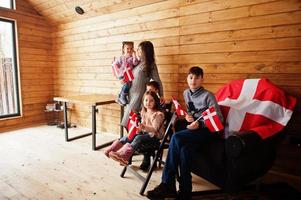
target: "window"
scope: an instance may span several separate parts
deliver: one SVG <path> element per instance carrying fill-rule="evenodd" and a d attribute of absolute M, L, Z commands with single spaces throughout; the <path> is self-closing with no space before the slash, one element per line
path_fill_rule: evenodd
<path fill-rule="evenodd" d="M 14 4 L 13 0 L 0 0 L 0 7 L 2 7 L 12 9 L 14 8 Z"/>
<path fill-rule="evenodd" d="M 19 99 L 18 78 L 18 72 L 16 54 L 15 22 L 10 20 L 2 19 L 0 17 L 0 118 L 5 118 L 15 116 L 20 116 L 20 103 Z"/>

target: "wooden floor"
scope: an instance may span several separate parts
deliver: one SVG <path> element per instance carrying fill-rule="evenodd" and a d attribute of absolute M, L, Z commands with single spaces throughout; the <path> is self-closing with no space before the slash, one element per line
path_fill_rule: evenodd
<path fill-rule="evenodd" d="M 64 141 L 64 134 L 63 130 L 52 126 L 40 126 L 38 127 L 29 128 L 3 133 L 0 134 L 0 199 L 25 200 L 29 199 L 46 200 L 79 200 L 108 199 L 147 199 L 138 194 L 141 186 L 141 182 L 131 174 L 127 173 L 125 179 L 119 176 L 122 168 L 119 164 L 105 157 L 102 150 L 92 151 L 91 142 L 91 137 L 82 138 L 68 143 Z M 197 177 L 194 177 L 194 190 L 205 190 L 215 188 L 214 186 Z M 153 175 L 147 190 L 152 188 L 159 183 L 162 169 L 156 171 Z M 98 134 L 98 143 L 111 140 L 118 135 Z M 78 128 L 73 128 L 70 133 L 75 134 L 88 130 Z M 138 167 L 141 161 L 134 163 Z"/>

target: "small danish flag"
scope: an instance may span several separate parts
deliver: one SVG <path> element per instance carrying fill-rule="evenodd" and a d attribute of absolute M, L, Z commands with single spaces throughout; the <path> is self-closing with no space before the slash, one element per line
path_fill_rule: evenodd
<path fill-rule="evenodd" d="M 134 80 L 134 77 L 131 67 L 127 64 L 124 70 L 124 81 L 127 82 Z"/>
<path fill-rule="evenodd" d="M 216 132 L 220 131 L 224 129 L 224 127 L 215 109 L 215 107 L 211 106 L 213 107 L 210 107 L 202 113 L 201 117 L 204 119 L 204 122 L 206 126 L 210 131 L 211 132 Z"/>
<path fill-rule="evenodd" d="M 138 132 L 137 129 L 139 125 L 139 121 L 138 116 L 135 112 L 131 111 L 130 111 L 128 123 L 127 122 L 128 138 L 130 140 L 132 140 L 137 133 Z"/>
<path fill-rule="evenodd" d="M 177 100 L 173 97 L 172 96 L 172 100 L 175 106 L 176 110 L 176 114 L 179 116 L 186 116 L 187 114 L 187 113 L 182 107 Z"/>

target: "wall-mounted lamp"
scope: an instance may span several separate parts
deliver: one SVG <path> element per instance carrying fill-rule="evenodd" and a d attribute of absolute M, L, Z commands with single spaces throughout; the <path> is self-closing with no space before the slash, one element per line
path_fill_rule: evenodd
<path fill-rule="evenodd" d="M 84 14 L 84 10 L 79 6 L 76 6 L 75 9 L 76 12 L 81 15 Z"/>

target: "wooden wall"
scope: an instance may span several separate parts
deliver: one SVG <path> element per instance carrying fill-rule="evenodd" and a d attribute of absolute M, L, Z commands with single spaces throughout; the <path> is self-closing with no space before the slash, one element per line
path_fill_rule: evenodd
<path fill-rule="evenodd" d="M 300 49 L 301 45 L 300 30 L 301 24 L 301 12 L 300 8 L 301 4 L 300 0 L 283 0 L 279 1 L 265 0 L 239 1 L 235 0 L 223 1 L 215 0 L 211 1 L 198 0 L 194 1 L 187 1 L 180 9 L 180 54 L 178 58 L 179 68 L 179 77 L 183 76 L 189 66 L 194 65 L 202 65 L 206 73 L 204 86 L 215 92 L 220 85 L 234 79 L 255 78 L 266 77 L 284 89 L 289 93 L 301 99 L 301 81 L 300 77 L 301 73 L 301 53 Z M 182 90 L 187 86 L 184 82 L 180 80 L 180 90 Z"/>
<path fill-rule="evenodd" d="M 164 84 L 165 96 L 176 95 L 182 100 L 182 91 L 187 87 L 186 80 L 186 72 L 191 65 L 201 65 L 205 71 L 205 77 L 204 86 L 214 92 L 223 84 L 234 79 L 266 77 L 297 98 L 301 100 L 300 57 L 300 31 L 301 23 L 300 1 L 296 0 L 259 0 L 247 1 L 231 0 L 227 1 L 213 0 L 189 0 L 185 1 L 171 0 L 161 2 L 148 0 L 143 6 L 131 7 L 110 6 L 110 13 L 58 25 L 54 35 L 54 57 L 56 64 L 54 75 L 55 84 L 54 89 L 55 95 L 86 93 L 118 93 L 121 85 L 112 77 L 110 66 L 113 57 L 121 54 L 121 41 L 126 40 L 134 40 L 136 45 L 143 40 L 150 40 L 154 42 L 159 71 Z M 115 122 L 109 125 L 99 125 L 103 131 L 116 132 L 119 118 L 118 106 L 110 106 L 102 111 L 102 122 Z M 73 118 L 79 125 L 90 126 L 89 112 L 82 107 L 71 114 Z M 298 102 L 298 109 L 300 112 L 300 106 Z M 98 12 L 103 13 L 103 9 Z"/>
<path fill-rule="evenodd" d="M 0 132 L 6 131 L 10 129 L 14 129 L 46 122 L 44 110 L 46 103 L 50 101 L 53 97 L 53 67 L 51 54 L 52 42 L 50 33 L 51 29 L 45 18 L 41 16 L 24 0 L 16 0 L 16 10 L 13 11 L 8 9 L 0 8 L 0 17 L 15 19 L 17 23 L 17 32 L 18 42 L 19 62 L 22 104 L 23 115 L 21 117 L 10 119 L 0 120 Z"/>
<path fill-rule="evenodd" d="M 177 96 L 178 90 L 178 66 L 175 60 L 179 53 L 179 0 L 171 0 L 160 2 L 150 0 L 145 5 L 128 9 L 126 6 L 120 10 L 120 6 L 111 7 L 112 11 L 115 9 L 119 11 L 69 23 L 59 25 L 53 39 L 56 66 L 54 74 L 54 88 L 55 95 L 62 95 L 86 93 L 111 93 L 118 94 L 121 87 L 118 81 L 113 77 L 111 69 L 111 64 L 113 57 L 121 55 L 121 43 L 125 40 L 131 40 L 135 42 L 135 48 L 142 40 L 150 40 L 154 43 L 157 63 L 160 75 L 163 81 L 165 95 L 169 96 L 172 94 Z M 119 129 L 117 124 L 119 123 L 119 106 L 115 105 L 104 107 L 98 115 L 98 126 L 99 130 L 117 133 Z M 79 125 L 91 127 L 91 119 L 89 109 L 75 105 L 75 110 L 72 112 L 71 119 Z"/>

